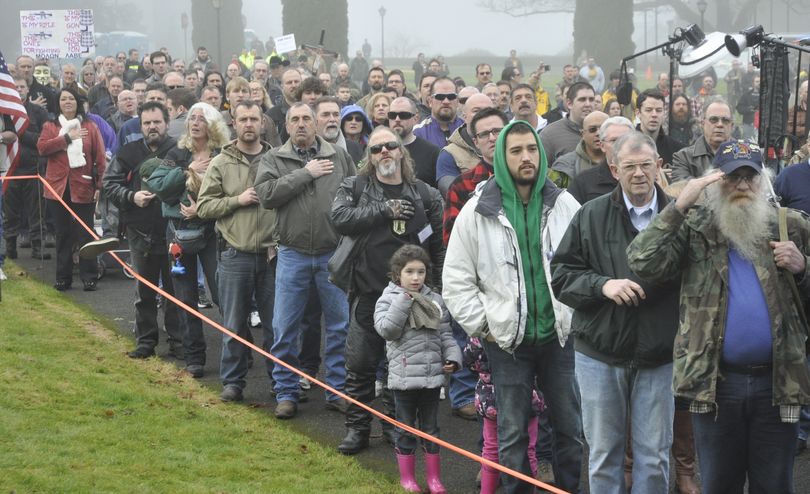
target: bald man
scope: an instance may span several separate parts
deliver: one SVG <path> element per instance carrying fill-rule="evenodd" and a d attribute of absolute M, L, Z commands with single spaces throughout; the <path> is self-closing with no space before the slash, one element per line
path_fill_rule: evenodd
<path fill-rule="evenodd" d="M 596 167 L 604 160 L 604 153 L 600 145 L 599 132 L 600 126 L 609 116 L 601 111 L 593 111 L 584 118 L 581 133 L 582 138 L 574 150 L 559 157 L 553 164 L 548 177 L 560 187 L 567 188 L 572 179 L 582 172 Z"/>

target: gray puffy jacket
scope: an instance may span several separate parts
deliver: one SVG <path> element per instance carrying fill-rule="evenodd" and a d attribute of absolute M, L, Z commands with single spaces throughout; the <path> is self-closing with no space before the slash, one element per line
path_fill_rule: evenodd
<path fill-rule="evenodd" d="M 389 283 L 378 300 L 375 308 L 374 323 L 376 331 L 387 341 L 387 355 L 389 366 L 388 385 L 390 389 L 399 390 L 430 389 L 441 387 L 444 383 L 443 364 L 448 360 L 457 364 L 461 368 L 462 357 L 461 351 L 453 337 L 450 325 L 450 316 L 440 295 L 424 285 L 420 293 L 433 300 L 441 309 L 442 317 L 439 330 L 406 328 L 413 301 L 402 287 Z"/>

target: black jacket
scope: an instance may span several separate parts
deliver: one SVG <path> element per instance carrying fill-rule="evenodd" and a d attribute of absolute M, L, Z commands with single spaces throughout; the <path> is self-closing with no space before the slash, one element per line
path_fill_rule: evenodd
<path fill-rule="evenodd" d="M 135 193 L 143 188 L 139 170 L 142 163 L 152 157 L 164 158 L 171 149 L 175 148 L 177 143 L 174 139 L 166 137 L 156 151 L 152 151 L 146 144 L 143 138 L 125 145 L 118 150 L 116 156 L 106 170 L 103 180 L 104 192 L 112 203 L 119 208 L 121 224 L 133 227 L 145 233 L 153 232 L 157 236 L 165 236 L 166 222 L 161 213 L 161 203 L 156 197 L 146 208 L 141 208 L 135 205 L 134 200 Z"/>
<path fill-rule="evenodd" d="M 20 136 L 18 136 L 20 143 L 20 162 L 13 175 L 19 176 L 33 174 L 40 172 L 44 175 L 44 171 L 47 160 L 39 155 L 37 144 L 42 128 L 48 120 L 47 110 L 26 100 L 25 107 L 28 114 L 29 124 L 25 132 Z"/>
<path fill-rule="evenodd" d="M 604 161 L 597 166 L 582 172 L 572 179 L 569 184 L 568 191 L 580 204 L 583 204 L 605 194 L 607 194 L 614 190 L 618 182 L 611 174 L 608 164 Z"/>
<path fill-rule="evenodd" d="M 621 187 L 617 186 L 611 194 L 602 196 L 587 203 L 577 212 L 551 261 L 552 287 L 559 301 L 573 308 L 572 329 L 576 350 L 592 358 L 615 366 L 655 367 L 672 361 L 674 339 L 679 318 L 679 279 L 670 280 L 662 284 L 652 284 L 642 281 L 629 269 L 626 250 L 638 233 L 631 221 L 623 196 Z M 629 279 L 641 285 L 647 297 L 637 306 L 618 305 L 602 295 L 603 284 L 612 279 Z M 663 190 L 656 186 L 659 213 L 670 201 Z"/>
<path fill-rule="evenodd" d="M 369 177 L 355 204 L 354 197 L 356 176 L 344 179 L 332 204 L 331 219 L 338 234 L 351 236 L 368 235 L 369 241 L 364 252 L 357 261 L 357 270 L 361 270 L 369 264 L 381 259 L 388 260 L 397 248 L 407 243 L 421 245 L 430 255 L 433 266 L 429 284 L 440 287 L 441 279 L 441 271 L 445 251 L 442 238 L 443 201 L 437 189 L 415 183 L 403 183 L 402 198 L 410 200 L 416 211 L 415 216 L 406 222 L 406 232 L 396 236 L 392 231 L 393 220 L 385 218 L 383 211 L 387 208 L 385 193 L 376 177 Z M 373 287 L 359 287 L 360 293 L 381 293 L 389 281 L 384 277 L 373 281 Z M 386 265 L 381 269 L 378 265 L 368 270 L 387 273 L 387 262 L 383 261 Z M 432 230 L 431 234 L 420 243 L 419 235 Z M 429 197 L 420 196 L 420 189 L 427 191 Z M 383 244 L 391 252 L 380 252 Z M 429 224 L 431 230 L 425 230 Z M 389 235 L 380 235 L 387 231 Z"/>

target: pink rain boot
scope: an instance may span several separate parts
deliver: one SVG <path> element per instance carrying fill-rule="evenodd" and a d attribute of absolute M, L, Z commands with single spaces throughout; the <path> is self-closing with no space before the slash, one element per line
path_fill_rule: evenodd
<path fill-rule="evenodd" d="M 430 494 L 445 494 L 447 492 L 440 479 L 441 472 L 440 461 L 440 453 L 432 454 L 425 452 L 425 461 L 426 479 Z M 483 481 L 483 474 L 482 476 L 482 483 Z"/>
<path fill-rule="evenodd" d="M 480 494 L 494 494 L 498 488 L 500 471 L 484 466 L 481 471 L 481 479 Z"/>
<path fill-rule="evenodd" d="M 400 484 L 406 492 L 421 493 L 421 488 L 418 484 L 415 477 L 415 456 L 413 453 L 408 455 L 401 454 L 397 451 L 396 455 L 397 457 L 400 475 Z"/>

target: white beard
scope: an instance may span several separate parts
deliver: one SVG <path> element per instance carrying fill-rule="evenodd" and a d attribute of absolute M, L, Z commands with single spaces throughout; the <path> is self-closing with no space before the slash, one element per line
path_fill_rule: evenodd
<path fill-rule="evenodd" d="M 377 171 L 381 176 L 386 177 L 391 177 L 395 175 L 397 170 L 397 163 L 393 159 L 389 159 L 376 164 Z"/>
<path fill-rule="evenodd" d="M 719 182 L 710 186 L 706 189 L 708 194 L 706 205 L 714 214 L 714 223 L 722 235 L 727 238 L 731 247 L 747 260 L 753 261 L 766 245 L 772 236 L 773 209 L 764 194 L 756 191 L 752 199 L 742 204 L 741 199 L 731 203 L 728 196 L 722 195 Z M 769 180 L 764 175 L 761 180 Z"/>

